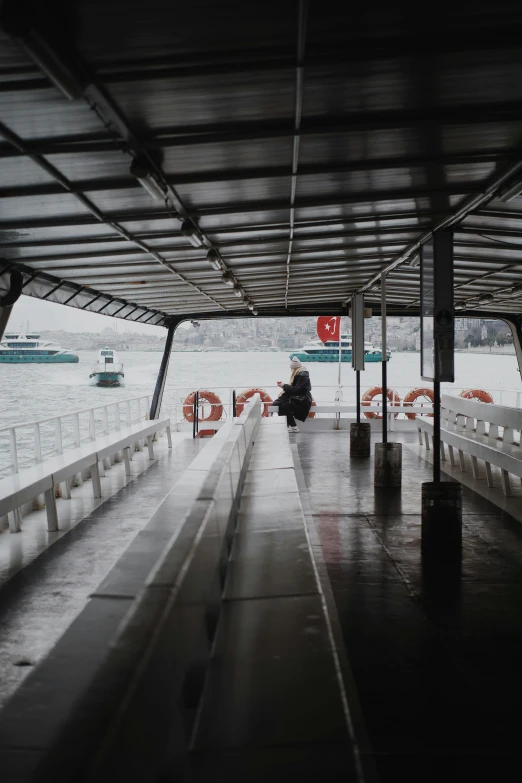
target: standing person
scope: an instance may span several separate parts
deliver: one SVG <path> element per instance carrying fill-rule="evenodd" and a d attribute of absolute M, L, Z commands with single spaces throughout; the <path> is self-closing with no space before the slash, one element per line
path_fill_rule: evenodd
<path fill-rule="evenodd" d="M 291 374 L 290 381 L 287 385 L 278 380 L 277 385 L 284 390 L 273 404 L 277 406 L 279 416 L 286 415 L 287 419 L 288 432 L 299 432 L 295 419 L 305 422 L 312 405 L 311 385 L 309 373 L 298 358 L 294 357 L 290 362 Z"/>

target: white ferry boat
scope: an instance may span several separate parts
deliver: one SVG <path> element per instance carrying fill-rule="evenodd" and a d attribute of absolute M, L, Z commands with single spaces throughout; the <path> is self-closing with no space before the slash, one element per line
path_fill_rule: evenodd
<path fill-rule="evenodd" d="M 303 348 L 293 352 L 289 358 L 297 357 L 304 362 L 339 362 L 339 340 L 328 340 L 324 343 L 318 339 L 306 343 Z M 341 362 L 351 362 L 352 358 L 352 337 L 348 334 L 341 334 Z M 365 362 L 382 362 L 382 353 L 380 348 L 376 348 L 370 343 L 365 343 Z M 387 351 L 387 362 L 391 357 L 390 351 Z"/>
<path fill-rule="evenodd" d="M 98 361 L 91 368 L 89 378 L 94 385 L 102 387 L 113 387 L 122 385 L 124 377 L 124 371 L 123 364 L 119 361 L 115 351 L 107 346 L 99 350 Z"/>
<path fill-rule="evenodd" d="M 42 341 L 38 333 L 6 333 L 0 344 L 0 363 L 76 363 L 80 360 L 77 354 L 50 341 Z"/>

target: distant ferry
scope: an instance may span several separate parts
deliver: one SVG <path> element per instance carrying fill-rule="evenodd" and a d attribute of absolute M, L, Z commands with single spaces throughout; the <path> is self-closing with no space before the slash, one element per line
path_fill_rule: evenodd
<path fill-rule="evenodd" d="M 339 362 L 339 341 L 335 340 L 328 340 L 324 343 L 319 340 L 314 340 L 305 344 L 303 348 L 290 354 L 290 358 L 298 357 L 302 362 Z M 352 358 L 352 340 L 351 335 L 345 334 L 341 334 L 341 362 L 351 362 Z M 380 349 L 376 348 L 370 343 L 365 343 L 365 362 L 382 362 L 382 353 Z M 387 351 L 386 361 L 389 361 L 391 354 Z"/>
<path fill-rule="evenodd" d="M 39 334 L 6 333 L 0 344 L 0 363 L 75 363 L 79 361 L 78 355 L 69 350 L 62 348 L 55 343 L 47 341 L 41 341 Z"/>
<path fill-rule="evenodd" d="M 122 385 L 124 377 L 123 363 L 119 361 L 115 351 L 107 346 L 99 351 L 98 359 L 97 363 L 92 366 L 89 378 L 95 385 L 102 387 L 114 387 Z"/>

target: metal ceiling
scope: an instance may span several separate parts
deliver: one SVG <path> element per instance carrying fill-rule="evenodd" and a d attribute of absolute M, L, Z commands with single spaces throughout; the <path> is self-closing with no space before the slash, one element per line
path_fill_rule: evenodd
<path fill-rule="evenodd" d="M 456 4 L 437 19 L 411 13 L 411 4 L 309 2 L 263 3 L 215 2 L 167 3 L 162 0 L 85 0 L 38 3 L 33 0 L 4 0 L 0 22 L 0 274 L 19 268 L 24 273 L 24 293 L 130 320 L 162 325 L 169 316 L 318 313 L 339 308 L 356 291 L 365 290 L 369 304 L 379 302 L 378 279 L 383 270 L 389 270 L 387 288 L 390 310 L 417 312 L 419 292 L 418 248 L 433 230 L 451 226 L 455 232 L 455 294 L 462 310 L 520 313 L 522 298 L 522 195 L 522 71 L 522 8 L 510 3 Z"/>

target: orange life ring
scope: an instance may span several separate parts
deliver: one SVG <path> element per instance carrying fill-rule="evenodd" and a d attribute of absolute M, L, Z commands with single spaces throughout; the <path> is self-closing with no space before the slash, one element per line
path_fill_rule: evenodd
<path fill-rule="evenodd" d="M 209 415 L 200 418 L 198 411 L 198 421 L 202 422 L 217 421 L 221 419 L 223 412 L 223 406 L 219 396 L 208 390 L 203 390 L 198 392 L 198 397 L 199 401 L 205 400 L 211 406 Z M 185 419 L 190 422 L 194 422 L 194 405 L 195 393 L 191 392 L 185 399 L 183 405 L 183 414 Z"/>
<path fill-rule="evenodd" d="M 308 414 L 308 418 L 315 418 L 316 414 L 315 412 L 310 411 Z M 311 404 L 312 408 L 316 406 L 316 403 L 313 397 L 312 398 L 312 402 Z"/>
<path fill-rule="evenodd" d="M 242 413 L 244 406 L 248 399 L 252 398 L 255 394 L 259 394 L 262 402 L 265 403 L 262 415 L 264 417 L 268 417 L 269 413 L 268 409 L 270 404 L 272 403 L 272 399 L 265 390 L 258 388 L 253 388 L 246 390 L 239 394 L 236 399 L 236 413 L 238 416 Z"/>
<path fill-rule="evenodd" d="M 427 397 L 433 404 L 434 398 L 434 394 L 432 389 L 423 387 L 419 387 L 411 390 L 405 395 L 403 402 L 405 406 L 412 405 L 421 397 Z M 415 419 L 417 414 L 415 413 L 407 413 L 406 415 L 408 419 Z M 420 414 L 425 415 L 432 417 L 433 413 L 428 414 Z"/>
<path fill-rule="evenodd" d="M 369 406 L 376 395 L 382 395 L 382 387 L 373 387 L 369 389 L 362 395 L 361 402 L 362 406 Z M 387 397 L 392 407 L 400 404 L 401 400 L 398 394 L 395 390 L 388 388 L 387 391 Z M 372 412 L 365 412 L 365 417 L 372 419 L 374 418 L 381 419 L 383 414 Z M 397 418 L 398 413 L 394 413 L 394 418 Z"/>
<path fill-rule="evenodd" d="M 480 401 L 484 403 L 493 403 L 494 399 L 492 395 L 488 392 L 484 390 L 478 389 L 470 389 L 461 391 L 459 396 L 466 399 L 470 399 Z"/>

